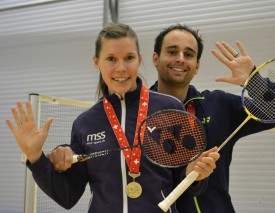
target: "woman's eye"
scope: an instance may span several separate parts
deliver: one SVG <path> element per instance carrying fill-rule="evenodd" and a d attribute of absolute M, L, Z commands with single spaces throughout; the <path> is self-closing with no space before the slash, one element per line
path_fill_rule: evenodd
<path fill-rule="evenodd" d="M 135 56 L 129 55 L 131 56 L 127 56 L 126 59 L 127 60 L 134 60 L 135 58 Z"/>
<path fill-rule="evenodd" d="M 113 57 L 109 57 L 108 56 L 107 61 L 115 61 L 115 58 Z"/>

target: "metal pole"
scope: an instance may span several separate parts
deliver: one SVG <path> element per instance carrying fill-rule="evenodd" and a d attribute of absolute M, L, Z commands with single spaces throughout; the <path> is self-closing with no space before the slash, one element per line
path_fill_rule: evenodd
<path fill-rule="evenodd" d="M 103 26 L 109 23 L 119 23 L 119 0 L 104 0 L 104 5 L 103 22 Z"/>
<path fill-rule="evenodd" d="M 36 185 L 34 179 L 33 179 L 31 171 L 26 167 L 25 174 L 25 193 L 24 208 L 24 212 L 27 213 L 36 213 Z M 29 94 L 29 101 L 31 102 L 34 116 L 35 122 L 38 127 L 38 117 L 39 99 L 39 95 L 37 94 Z"/>

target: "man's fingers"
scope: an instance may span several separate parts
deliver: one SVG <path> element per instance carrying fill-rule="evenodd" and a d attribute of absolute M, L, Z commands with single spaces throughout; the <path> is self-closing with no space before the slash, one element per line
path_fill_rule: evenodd
<path fill-rule="evenodd" d="M 230 60 L 234 59 L 234 57 L 237 53 L 238 55 L 238 51 L 237 51 L 233 48 L 227 43 L 225 42 L 221 42 L 222 46 L 226 47 L 224 48 L 227 49 L 229 54 L 228 55 L 229 59 L 232 59 Z M 233 55 L 233 59 L 232 57 Z"/>
<path fill-rule="evenodd" d="M 209 153 L 213 152 L 217 152 L 218 148 L 219 147 L 214 147 L 210 149 L 204 152 L 203 151 L 203 156 L 207 156 Z"/>
<path fill-rule="evenodd" d="M 222 77 L 218 77 L 214 80 L 217 82 L 222 82 L 233 83 L 234 81 L 233 82 L 232 77 L 220 76 Z"/>
<path fill-rule="evenodd" d="M 240 51 L 242 56 L 247 56 L 247 53 L 244 47 L 241 42 L 237 41 L 236 40 L 236 45 L 237 45 Z"/>
<path fill-rule="evenodd" d="M 213 158 L 215 162 L 220 158 L 220 154 L 217 152 L 212 152 L 208 154 L 208 157 L 212 158 L 212 160 Z"/>
<path fill-rule="evenodd" d="M 220 54 L 217 50 L 213 49 L 212 51 L 211 49 L 212 54 L 222 63 L 227 66 L 228 66 L 228 64 L 230 61 L 225 57 Z"/>
<path fill-rule="evenodd" d="M 207 156 L 202 157 L 196 164 L 194 167 L 194 170 L 198 172 L 200 175 L 198 179 L 199 180 L 203 179 L 203 178 L 207 177 L 213 172 L 216 167 L 216 163 L 215 163 L 219 158 L 220 157 L 219 153 L 216 152 L 218 150 L 216 149 L 212 149 L 213 152 L 208 153 Z"/>
<path fill-rule="evenodd" d="M 229 46 L 226 42 L 216 42 L 216 46 L 220 51 L 223 54 L 224 58 L 230 61 L 231 61 L 234 59 L 234 55 L 237 53 L 232 53 L 236 51 L 235 50 Z"/>

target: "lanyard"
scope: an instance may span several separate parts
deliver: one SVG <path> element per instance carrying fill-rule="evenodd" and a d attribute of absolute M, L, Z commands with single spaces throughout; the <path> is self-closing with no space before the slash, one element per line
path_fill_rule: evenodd
<path fill-rule="evenodd" d="M 186 109 L 188 113 L 193 114 L 191 115 L 195 115 L 195 106 L 194 101 L 190 101 L 187 106 L 187 109 Z M 189 121 L 189 122 L 192 128 L 193 127 L 194 129 L 194 123 L 195 123 L 194 119 L 190 116 L 188 117 Z"/>
<path fill-rule="evenodd" d="M 129 147 L 129 144 L 127 139 L 123 131 L 118 119 L 112 106 L 110 102 L 104 97 L 103 100 L 104 109 L 109 121 L 110 125 L 111 125 L 118 142 L 121 148 L 128 147 Z M 146 118 L 148 109 L 149 92 L 147 88 L 144 86 L 142 86 L 140 94 L 139 108 L 138 113 L 137 121 L 133 146 L 134 144 L 134 146 L 138 144 L 138 130 L 141 122 Z M 139 173 L 141 151 L 139 147 L 135 147 L 132 149 L 126 149 L 122 150 L 128 166 L 131 173 Z M 142 128 L 140 133 L 141 137 L 144 135 L 144 128 Z M 141 140 L 142 141 L 143 137 Z"/>

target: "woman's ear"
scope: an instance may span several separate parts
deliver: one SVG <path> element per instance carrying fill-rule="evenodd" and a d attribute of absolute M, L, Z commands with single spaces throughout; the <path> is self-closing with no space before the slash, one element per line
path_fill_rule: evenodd
<path fill-rule="evenodd" d="M 98 66 L 99 61 L 97 57 L 95 56 L 93 56 L 93 61 L 95 66 L 98 71 L 99 69 L 99 64 Z"/>
<path fill-rule="evenodd" d="M 139 66 L 141 66 L 142 62 L 142 57 L 139 53 Z"/>

